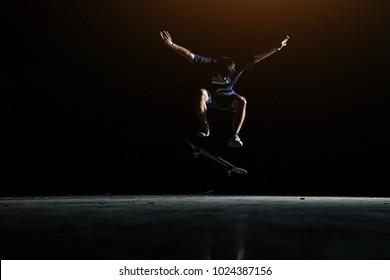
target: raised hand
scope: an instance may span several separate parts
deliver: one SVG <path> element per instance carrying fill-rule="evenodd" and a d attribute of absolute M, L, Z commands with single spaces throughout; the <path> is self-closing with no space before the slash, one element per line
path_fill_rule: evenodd
<path fill-rule="evenodd" d="M 277 49 L 280 50 L 287 45 L 287 43 L 290 38 L 291 37 L 287 36 L 286 39 L 284 39 L 281 43 L 281 47 Z"/>
<path fill-rule="evenodd" d="M 168 31 L 162 31 L 161 30 L 160 35 L 165 45 L 167 45 L 169 47 L 173 47 L 173 42 L 171 37 Z"/>

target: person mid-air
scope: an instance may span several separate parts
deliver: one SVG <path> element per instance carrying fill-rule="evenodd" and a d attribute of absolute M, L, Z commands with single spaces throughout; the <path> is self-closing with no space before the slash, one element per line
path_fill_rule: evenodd
<path fill-rule="evenodd" d="M 214 108 L 221 110 L 228 110 L 233 111 L 232 128 L 233 135 L 228 142 L 228 147 L 242 147 L 243 143 L 239 137 L 239 133 L 244 122 L 247 102 L 244 97 L 235 92 L 233 88 L 244 71 L 252 68 L 253 65 L 258 62 L 280 50 L 287 45 L 289 35 L 282 41 L 280 46 L 272 49 L 264 53 L 246 58 L 236 59 L 234 60 L 228 57 L 212 58 L 206 57 L 196 54 L 181 46 L 173 42 L 170 34 L 166 31 L 161 31 L 160 34 L 164 44 L 189 61 L 206 67 L 207 70 L 210 75 L 208 84 L 201 88 L 196 95 L 195 107 L 198 118 L 201 124 L 201 127 L 197 135 L 201 137 L 208 137 L 210 134 L 210 128 L 207 119 L 207 109 Z"/>

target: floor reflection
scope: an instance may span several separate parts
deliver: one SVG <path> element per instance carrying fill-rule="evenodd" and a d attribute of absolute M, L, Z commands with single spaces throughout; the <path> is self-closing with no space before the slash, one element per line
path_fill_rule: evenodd
<path fill-rule="evenodd" d="M 136 196 L 119 197 L 83 197 L 16 199 L 0 200 L 0 218 L 2 222 L 0 226 L 4 242 L 0 245 L 4 258 L 49 259 L 274 259 L 390 259 L 390 198 L 347 198 L 307 197 L 303 200 L 298 197 L 244 197 L 200 196 Z"/>

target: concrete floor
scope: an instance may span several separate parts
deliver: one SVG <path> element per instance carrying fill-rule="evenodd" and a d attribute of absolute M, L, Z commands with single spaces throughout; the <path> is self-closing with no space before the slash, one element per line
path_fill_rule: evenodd
<path fill-rule="evenodd" d="M 226 196 L 201 196 L 108 196 L 29 198 L 4 198 L 0 199 L 1 237 L 1 259 L 390 259 L 390 198 L 300 197 Z"/>

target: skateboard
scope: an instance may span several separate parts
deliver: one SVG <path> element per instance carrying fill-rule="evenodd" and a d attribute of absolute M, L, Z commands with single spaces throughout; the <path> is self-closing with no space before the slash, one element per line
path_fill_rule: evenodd
<path fill-rule="evenodd" d="M 229 176 L 234 172 L 238 174 L 242 174 L 244 175 L 248 173 L 247 171 L 241 168 L 239 168 L 235 166 L 223 159 L 214 155 L 199 147 L 193 144 L 188 140 L 185 141 L 190 145 L 191 149 L 192 147 L 194 157 L 197 158 L 201 154 L 210 159 L 226 167 L 226 174 Z"/>

